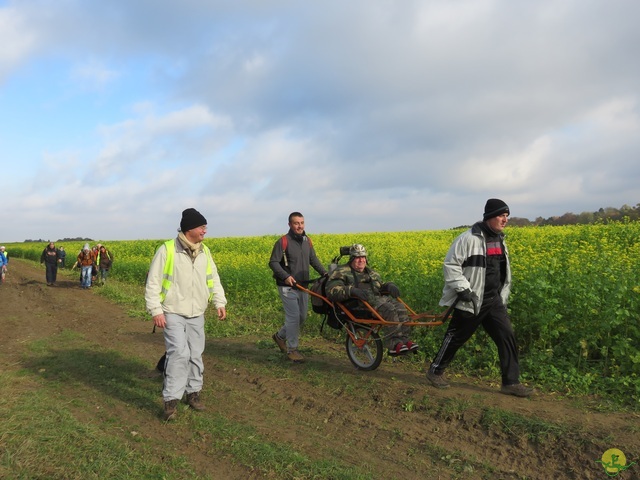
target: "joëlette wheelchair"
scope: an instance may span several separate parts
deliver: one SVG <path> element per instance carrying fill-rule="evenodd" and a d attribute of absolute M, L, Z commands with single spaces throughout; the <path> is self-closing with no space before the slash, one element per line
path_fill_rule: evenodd
<path fill-rule="evenodd" d="M 326 316 L 323 322 L 336 329 L 344 329 L 346 333 L 345 345 L 348 358 L 357 369 L 367 371 L 375 370 L 382 362 L 384 350 L 380 331 L 383 327 L 402 324 L 411 327 L 435 327 L 444 324 L 452 312 L 455 305 L 448 308 L 446 312 L 440 313 L 417 313 L 398 296 L 397 300 L 403 304 L 409 314 L 409 322 L 390 322 L 386 320 L 366 301 L 358 300 L 358 307 L 354 309 L 352 304 L 348 306 L 341 302 L 332 302 L 324 295 L 323 284 L 327 280 L 321 278 L 314 281 L 309 289 L 296 282 L 296 287 L 306 292 L 312 296 L 312 307 L 315 312 Z M 332 262 L 332 266 L 337 266 L 342 256 L 348 255 L 349 247 L 341 247 L 339 256 L 335 257 Z"/>

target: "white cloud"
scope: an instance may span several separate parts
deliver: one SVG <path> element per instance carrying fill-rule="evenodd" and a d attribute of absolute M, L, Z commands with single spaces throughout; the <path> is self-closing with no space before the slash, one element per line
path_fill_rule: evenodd
<path fill-rule="evenodd" d="M 183 163 L 188 170 L 197 174 L 196 166 L 200 165 L 221 147 L 227 139 L 233 127 L 230 119 L 224 116 L 214 114 L 202 105 L 195 105 L 163 114 L 156 114 L 151 105 L 146 105 L 141 111 L 145 112 L 143 116 L 126 120 L 117 124 L 99 127 L 104 144 L 97 156 L 95 164 L 96 182 L 110 175 L 144 174 L 158 169 L 169 168 L 172 163 Z M 89 172 L 94 173 L 93 167 Z"/>
<path fill-rule="evenodd" d="M 488 192 L 498 184 L 502 189 L 515 192 L 527 188 L 532 179 L 540 178 L 541 174 L 546 176 L 542 169 L 549 167 L 549 156 L 552 146 L 549 136 L 536 139 L 529 145 L 524 146 L 521 151 L 505 152 L 499 155 L 492 155 L 485 157 L 472 157 L 465 161 L 460 163 L 454 175 L 454 183 L 456 187 L 462 188 L 466 185 L 476 192 Z"/>
<path fill-rule="evenodd" d="M 478 220 L 486 198 L 497 196 L 509 202 L 514 215 L 530 218 L 637 203 L 640 73 L 635 47 L 640 41 L 638 2 L 550 1 L 526 3 L 503 0 L 406 1 L 362 0 L 300 4 L 292 1 L 125 2 L 60 1 L 55 4 L 26 0 L 0 8 L 0 81 L 0 156 L 25 159 L 5 173 L 22 179 L 19 187 L 8 186 L 7 222 L 15 238 L 68 236 L 67 225 L 87 207 L 102 209 L 106 215 L 86 223 L 87 235 L 103 238 L 158 238 L 173 232 L 181 209 L 193 205 L 209 216 L 217 236 L 281 232 L 291 210 L 303 210 L 314 231 L 366 231 L 446 228 Z M 53 204 L 59 217 L 49 224 L 41 211 Z M 75 82 L 69 92 L 68 73 Z"/>
<path fill-rule="evenodd" d="M 90 60 L 74 67 L 71 73 L 72 78 L 79 84 L 81 89 L 89 89 L 102 90 L 120 76 L 119 72 L 110 68 L 99 61 L 95 60 Z"/>
<path fill-rule="evenodd" d="M 19 9 L 10 7 L 0 9 L 0 43 L 2 47 L 0 50 L 0 81 L 4 80 L 5 78 L 21 65 L 33 50 L 37 42 L 37 37 L 36 32 L 27 27 L 27 23 Z"/>

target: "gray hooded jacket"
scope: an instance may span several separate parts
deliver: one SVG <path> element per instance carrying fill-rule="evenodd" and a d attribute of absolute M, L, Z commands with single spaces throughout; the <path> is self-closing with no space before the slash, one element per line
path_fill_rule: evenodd
<path fill-rule="evenodd" d="M 443 269 L 445 284 L 439 306 L 451 306 L 457 298 L 457 293 L 468 288 L 476 296 L 478 308 L 482 304 L 484 296 L 486 265 L 486 239 L 479 224 L 475 224 L 469 229 L 459 235 L 454 241 L 445 257 Z M 500 294 L 503 303 L 506 307 L 511 287 L 511 272 L 508 251 L 503 241 L 506 261 L 506 272 L 505 281 Z M 472 302 L 461 302 L 455 307 L 474 314 L 474 307 Z"/>

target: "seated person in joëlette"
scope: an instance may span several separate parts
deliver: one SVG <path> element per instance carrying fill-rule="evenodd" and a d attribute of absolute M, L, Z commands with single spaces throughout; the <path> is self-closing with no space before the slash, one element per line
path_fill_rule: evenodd
<path fill-rule="evenodd" d="M 352 312 L 354 308 L 361 312 L 363 308 L 358 306 L 360 300 L 366 301 L 387 321 L 400 323 L 383 327 L 385 345 L 388 350 L 389 355 L 400 355 L 409 352 L 414 352 L 418 349 L 418 345 L 409 339 L 410 327 L 402 324 L 410 320 L 406 307 L 396 298 L 400 296 L 399 288 L 392 282 L 383 283 L 379 274 L 367 266 L 367 252 L 364 246 L 360 244 L 354 244 L 349 249 L 349 263 L 338 266 L 328 277 L 326 287 L 327 298 L 333 302 L 341 302 Z"/>

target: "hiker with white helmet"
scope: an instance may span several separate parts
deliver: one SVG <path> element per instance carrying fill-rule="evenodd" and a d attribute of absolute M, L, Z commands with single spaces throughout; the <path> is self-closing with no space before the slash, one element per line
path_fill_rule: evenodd
<path fill-rule="evenodd" d="M 397 299 L 400 295 L 399 287 L 393 282 L 383 283 L 380 275 L 368 266 L 367 253 L 366 248 L 360 244 L 353 244 L 349 250 L 349 260 L 347 264 L 338 266 L 329 276 L 326 287 L 327 297 L 333 302 L 341 302 L 350 310 L 358 310 L 367 313 L 360 305 L 360 301 L 366 301 L 378 312 L 383 319 L 394 324 L 383 327 L 384 339 L 390 355 L 395 356 L 417 351 L 418 345 L 409 338 L 411 328 L 402 323 L 409 321 L 409 314 L 404 304 Z"/>

